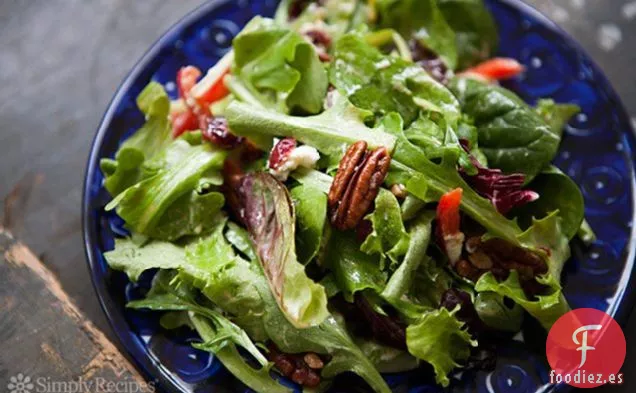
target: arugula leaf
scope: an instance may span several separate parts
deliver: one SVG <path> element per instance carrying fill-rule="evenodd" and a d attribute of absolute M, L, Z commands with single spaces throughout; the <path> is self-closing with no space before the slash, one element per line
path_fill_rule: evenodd
<path fill-rule="evenodd" d="M 421 110 L 441 113 L 449 124 L 454 125 L 459 116 L 459 104 L 451 92 L 425 72 L 421 67 L 398 58 L 382 54 L 379 50 L 367 43 L 361 35 L 349 32 L 335 43 L 334 60 L 329 75 L 331 83 L 357 107 L 371 111 L 380 117 L 392 112 L 398 112 L 407 125 L 414 121 Z"/>
<path fill-rule="evenodd" d="M 295 243 L 295 216 L 292 201 L 286 187 L 269 174 L 261 172 L 244 176 L 238 191 L 238 195 L 244 212 L 244 220 L 271 289 L 281 310 L 293 325 L 299 329 L 320 324 L 328 316 L 326 295 L 323 287 L 306 277 L 304 266 L 297 262 Z"/>
<path fill-rule="evenodd" d="M 439 0 L 377 0 L 376 4 L 380 18 L 379 26 L 385 28 L 394 28 L 403 36 L 408 39 L 412 37 L 419 41 L 422 45 L 438 55 L 450 69 L 455 69 L 457 64 L 457 46 L 455 33 L 447 22 L 438 5 Z"/>
<path fill-rule="evenodd" d="M 554 166 L 550 166 L 545 169 L 532 181 L 528 187 L 540 195 L 539 199 L 524 206 L 516 210 L 515 215 L 519 218 L 521 223 L 529 227 L 532 223 L 532 217 L 543 218 L 558 209 L 559 215 L 562 219 L 561 224 L 561 230 L 568 239 L 572 239 L 577 234 L 584 220 L 584 200 L 581 191 L 574 181 Z"/>
<path fill-rule="evenodd" d="M 435 371 L 437 383 L 445 387 L 449 386 L 448 374 L 456 367 L 460 366 L 459 362 L 467 359 L 470 354 L 470 347 L 477 346 L 477 342 L 471 339 L 471 335 L 464 328 L 464 323 L 459 321 L 454 315 L 459 308 L 451 312 L 445 308 L 426 312 L 417 323 L 409 326 L 406 331 L 408 349 L 411 354 L 431 364 Z"/>
<path fill-rule="evenodd" d="M 371 289 L 378 293 L 382 292 L 388 276 L 380 269 L 380 256 L 377 254 L 370 255 L 365 253 L 360 250 L 360 246 L 352 232 L 344 232 L 330 237 L 328 242 L 325 247 L 326 252 L 323 258 L 327 266 L 331 271 L 338 286 L 347 300 L 352 302 L 354 293 L 367 289 Z"/>
<path fill-rule="evenodd" d="M 284 115 L 269 110 L 258 108 L 248 104 L 237 102 L 231 103 L 226 110 L 226 117 L 232 132 L 238 135 L 249 137 L 253 135 L 266 135 L 272 137 L 290 137 L 315 148 L 327 155 L 342 156 L 349 145 L 361 140 L 367 141 L 370 150 L 384 145 L 391 152 L 395 142 L 394 137 L 378 130 L 368 128 L 363 121 L 368 117 L 368 113 L 355 108 L 344 97 L 338 97 L 331 108 L 317 116 L 299 117 Z"/>
<path fill-rule="evenodd" d="M 233 44 L 235 59 L 233 74 L 242 81 L 244 85 L 264 106 L 284 113 L 295 112 L 306 114 L 315 114 L 321 111 L 323 102 L 327 92 L 328 82 L 327 74 L 313 46 L 298 34 L 277 24 L 273 20 L 257 16 L 248 23 L 244 30 L 235 37 Z"/>
<path fill-rule="evenodd" d="M 168 118 L 170 102 L 167 94 L 161 85 L 156 82 L 151 82 L 144 89 L 137 98 L 137 105 L 146 118 L 145 124 L 130 137 L 124 141 L 117 152 L 114 160 L 105 158 L 100 161 L 100 167 L 105 176 L 104 187 L 114 196 L 136 183 L 141 179 L 140 167 L 144 160 L 151 158 L 171 142 L 171 128 Z"/>
<path fill-rule="evenodd" d="M 381 259 L 381 266 L 386 254 L 391 260 L 393 264 L 397 264 L 399 258 L 405 254 L 409 246 L 410 236 L 406 231 L 402 220 L 400 206 L 395 196 L 389 191 L 385 189 L 381 189 L 375 200 L 375 210 L 364 218 L 370 221 L 372 226 L 372 232 L 367 237 L 360 247 L 361 251 L 370 254 L 379 254 Z"/>
<path fill-rule="evenodd" d="M 483 0 L 437 0 L 438 5 L 440 10 L 448 24 L 455 31 L 457 50 L 457 65 L 456 69 L 462 70 L 489 58 L 496 51 L 498 44 L 498 34 L 496 24 L 491 14 L 485 6 Z"/>
<path fill-rule="evenodd" d="M 450 87 L 462 104 L 462 111 L 473 118 L 479 134 L 479 143 L 481 151 L 485 154 L 491 167 L 500 169 L 506 173 L 525 173 L 527 182 L 532 180 L 556 155 L 560 140 L 559 136 L 554 134 L 549 127 L 537 113 L 512 92 L 501 87 L 489 85 L 473 79 L 465 78 L 455 78 L 451 83 Z"/>
<path fill-rule="evenodd" d="M 491 291 L 510 298 L 525 309 L 528 313 L 534 317 L 548 330 L 557 319 L 570 309 L 561 291 L 560 278 L 562 269 L 570 254 L 569 242 L 561 228 L 562 220 L 557 211 L 540 220 L 534 220 L 533 225 L 518 237 L 523 246 L 544 257 L 548 265 L 548 273 L 535 279 L 549 289 L 546 293 L 538 295 L 536 300 L 528 300 L 520 284 L 518 272 L 512 271 L 506 281 L 498 282 L 490 272 L 482 276 L 475 285 L 476 292 Z"/>
<path fill-rule="evenodd" d="M 106 210 L 117 208 L 117 213 L 125 220 L 128 227 L 138 233 L 149 234 L 154 230 L 167 210 L 184 195 L 188 194 L 197 187 L 198 182 L 202 175 L 212 168 L 220 169 L 226 156 L 225 152 L 214 149 L 210 144 L 191 146 L 185 141 L 180 139 L 173 142 L 167 149 L 181 152 L 177 155 L 182 159 L 163 169 L 157 170 L 156 174 L 128 188 L 121 193 L 106 206 Z M 170 157 L 171 153 L 166 153 L 166 157 Z"/>
<path fill-rule="evenodd" d="M 551 99 L 542 99 L 537 102 L 536 111 L 550 127 L 553 133 L 561 137 L 562 137 L 564 127 L 574 115 L 578 114 L 581 110 L 579 106 L 572 104 L 557 104 Z"/>
<path fill-rule="evenodd" d="M 228 370 L 238 379 L 252 389 L 260 393 L 291 393 L 293 390 L 274 381 L 270 374 L 270 367 L 263 367 L 257 370 L 251 367 L 240 354 L 235 346 L 227 346 L 215 352 L 215 355 Z M 214 328 L 208 320 L 197 315 L 192 315 L 191 320 L 198 333 L 205 342 L 211 342 L 215 339 L 216 335 Z M 204 346 L 202 349 L 207 350 Z"/>
<path fill-rule="evenodd" d="M 298 253 L 299 262 L 302 264 L 307 264 L 316 256 L 320 248 L 327 215 L 327 196 L 322 190 L 306 185 L 302 184 L 291 189 L 290 194 L 293 201 L 296 214 L 296 249 Z"/>
<path fill-rule="evenodd" d="M 138 309 L 148 309 L 158 311 L 190 311 L 202 316 L 209 320 L 214 330 L 214 338 L 209 339 L 201 345 L 194 345 L 200 349 L 204 348 L 215 353 L 228 346 L 239 345 L 245 349 L 263 366 L 269 364 L 267 360 L 243 330 L 227 319 L 219 312 L 211 308 L 200 305 L 196 300 L 196 292 L 186 285 L 179 285 L 178 280 L 175 282 L 176 273 L 168 270 L 160 270 L 154 277 L 152 287 L 144 299 L 128 302 L 127 307 Z"/>

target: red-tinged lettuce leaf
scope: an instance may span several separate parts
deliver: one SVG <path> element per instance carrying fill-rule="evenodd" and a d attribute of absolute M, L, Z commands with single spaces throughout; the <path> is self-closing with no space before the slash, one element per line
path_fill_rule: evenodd
<path fill-rule="evenodd" d="M 256 249 L 258 256 L 271 290 L 281 310 L 292 325 L 298 328 L 305 328 L 318 325 L 329 315 L 327 308 L 327 298 L 324 288 L 307 277 L 303 266 L 298 262 L 295 247 L 295 216 L 291 198 L 285 186 L 269 174 L 262 172 L 243 176 L 237 191 L 242 211 L 241 215 Z"/>

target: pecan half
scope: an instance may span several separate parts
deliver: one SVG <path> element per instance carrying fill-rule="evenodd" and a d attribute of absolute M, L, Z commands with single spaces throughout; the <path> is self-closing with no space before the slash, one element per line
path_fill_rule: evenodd
<path fill-rule="evenodd" d="M 548 269 L 546 262 L 538 255 L 530 251 L 512 244 L 504 240 L 496 238 L 482 242 L 480 236 L 472 236 L 465 243 L 466 258 L 455 264 L 455 270 L 458 274 L 475 282 L 485 273 L 489 271 L 500 281 L 507 279 L 511 270 L 516 270 L 519 275 L 520 282 L 527 296 L 532 297 L 542 292 L 543 286 L 535 281 L 535 277 L 547 273 Z"/>
<path fill-rule="evenodd" d="M 388 172 L 391 158 L 386 148 L 380 147 L 371 152 L 367 152 L 367 143 L 359 140 L 348 149 L 341 161 L 328 196 L 328 204 L 330 221 L 335 228 L 341 230 L 347 230 L 355 228 L 360 222 L 373 203 Z"/>

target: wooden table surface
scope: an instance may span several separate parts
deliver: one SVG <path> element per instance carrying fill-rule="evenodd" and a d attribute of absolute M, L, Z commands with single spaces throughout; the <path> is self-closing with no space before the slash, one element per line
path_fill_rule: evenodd
<path fill-rule="evenodd" d="M 91 329 L 82 331 L 95 348 L 92 358 L 103 352 L 113 356 L 107 337 L 115 340 L 94 293 L 85 261 L 80 222 L 81 190 L 88 151 L 99 121 L 112 96 L 128 71 L 159 35 L 203 0 L 5 0 L 0 3 L 0 191 L 4 204 L 0 216 L 0 251 L 4 253 L 16 244 L 24 250 L 20 264 L 3 262 L 13 268 L 14 280 L 26 280 L 25 275 L 33 276 L 34 290 L 42 291 L 41 297 L 11 296 L 8 289 L 15 282 L 8 280 L 0 262 L 0 287 L 0 343 L 10 341 L 12 335 L 28 332 L 28 340 L 46 342 L 47 326 L 63 326 L 54 313 L 38 312 L 38 306 L 46 307 L 59 301 L 75 303 L 78 318 L 73 321 L 91 325 Z M 609 76 L 636 122 L 636 85 L 632 66 L 636 63 L 636 0 L 531 0 L 531 2 L 577 38 Z M 47 354 L 47 347 L 40 344 L 0 350 L 0 392 L 6 385 L 5 381 Z M 628 353 L 624 370 L 626 382 L 624 386 L 600 388 L 614 392 L 631 392 L 636 388 L 636 317 L 632 317 L 626 330 Z M 72 367 L 82 367 L 59 355 L 64 347 L 49 352 L 52 363 L 64 362 Z M 27 310 L 3 312 L 17 305 L 6 303 L 8 298 L 23 305 L 29 302 L 33 316 Z M 2 328 L 19 314 L 23 320 L 14 333 Z M 24 254 L 33 266 L 17 275 L 15 267 L 24 265 Z M 83 375 L 78 368 L 71 375 Z M 54 289 L 50 283 L 60 283 Z M 124 370 L 134 376 L 134 370 Z"/>

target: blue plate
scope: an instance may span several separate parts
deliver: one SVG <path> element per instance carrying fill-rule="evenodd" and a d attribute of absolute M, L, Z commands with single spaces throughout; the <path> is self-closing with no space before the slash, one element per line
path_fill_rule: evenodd
<path fill-rule="evenodd" d="M 572 39 L 544 16 L 518 0 L 487 1 L 499 25 L 501 40 L 500 55 L 516 58 L 527 66 L 527 74 L 507 85 L 531 104 L 541 97 L 552 97 L 558 102 L 571 102 L 580 105 L 583 111 L 568 125 L 556 164 L 579 184 L 584 193 L 587 218 L 598 235 L 598 241 L 588 249 L 574 242 L 572 260 L 567 264 L 563 276 L 565 294 L 573 308 L 590 307 L 606 311 L 624 325 L 632 308 L 634 298 L 632 273 L 636 239 L 632 227 L 634 220 L 634 133 L 620 100 L 600 70 Z M 167 392 L 243 392 L 249 390 L 229 374 L 215 358 L 189 346 L 197 338 L 187 331 L 165 332 L 159 329 L 157 313 L 128 310 L 123 305 L 136 297 L 149 286 L 150 275 L 143 276 L 139 284 L 132 285 L 123 274 L 109 270 L 102 253 L 113 248 L 113 237 L 122 232 L 122 221 L 115 215 L 102 210 L 111 197 L 102 187 L 103 177 L 99 169 L 99 158 L 113 156 L 119 144 L 143 123 L 143 117 L 136 107 L 134 98 L 151 79 L 167 85 L 170 95 L 176 96 L 174 77 L 181 66 L 192 64 L 207 70 L 231 47 L 231 40 L 254 15 L 273 15 L 277 1 L 211 1 L 189 14 L 160 38 L 134 68 L 120 87 L 104 116 L 92 146 L 85 181 L 83 204 L 83 218 L 85 245 L 94 285 L 104 310 L 123 346 L 139 368 Z M 537 328 L 525 332 L 525 342 L 514 340 L 500 349 L 497 367 L 494 372 L 465 373 L 457 375 L 450 389 L 454 391 L 505 392 L 530 392 L 563 390 L 564 386 L 548 386 L 549 368 L 542 353 L 545 341 Z M 424 371 L 385 376 L 395 391 L 417 393 L 439 391 Z M 347 379 L 333 387 L 334 392 L 365 391 L 355 380 Z"/>

